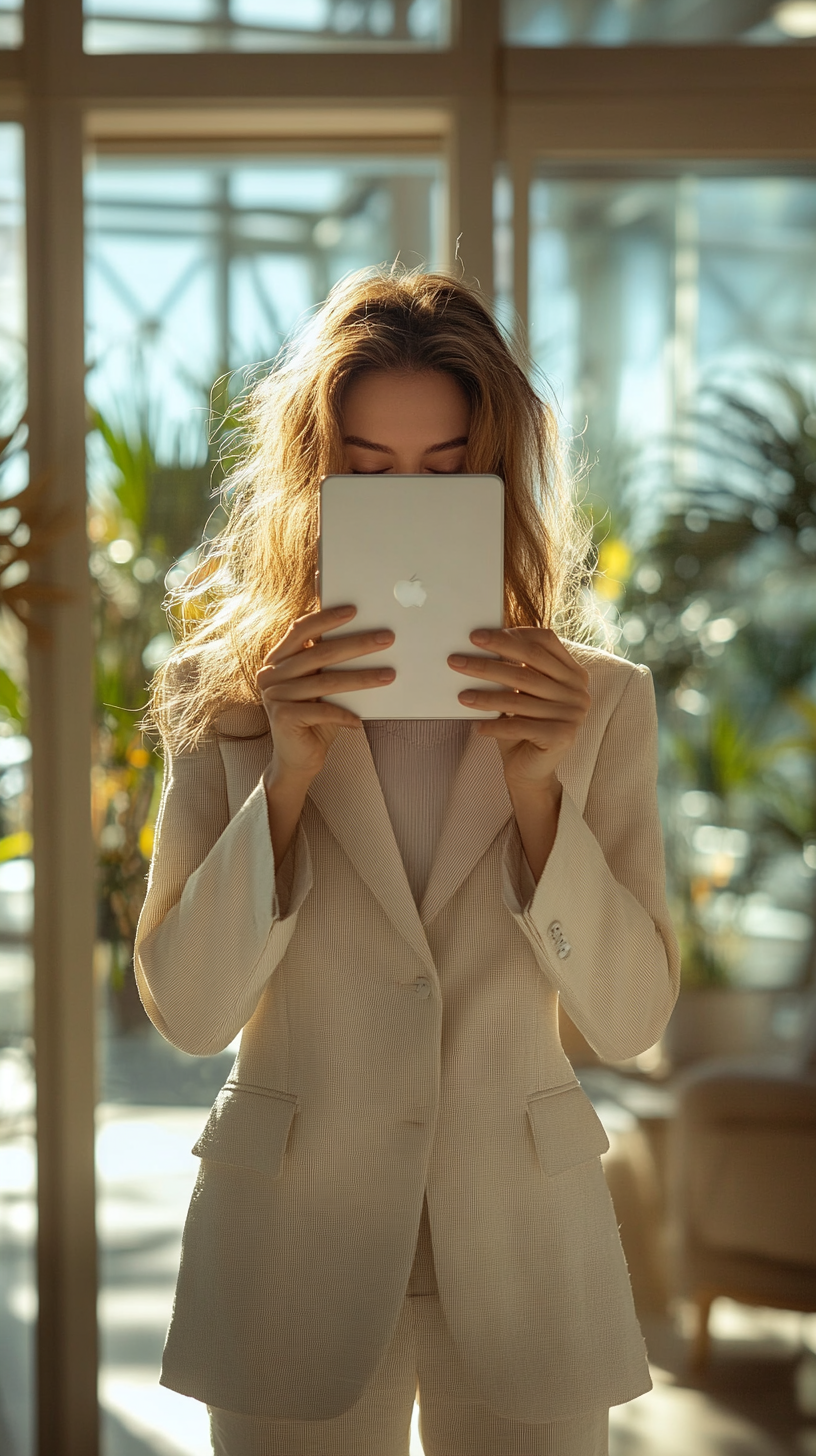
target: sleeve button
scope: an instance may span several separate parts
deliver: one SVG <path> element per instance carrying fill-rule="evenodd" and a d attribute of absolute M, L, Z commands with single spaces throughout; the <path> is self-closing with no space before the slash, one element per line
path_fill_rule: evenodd
<path fill-rule="evenodd" d="M 558 957 L 563 960 L 567 958 L 571 951 L 571 946 L 564 935 L 562 925 L 557 921 L 552 921 L 548 928 L 548 933 L 557 953 Z"/>

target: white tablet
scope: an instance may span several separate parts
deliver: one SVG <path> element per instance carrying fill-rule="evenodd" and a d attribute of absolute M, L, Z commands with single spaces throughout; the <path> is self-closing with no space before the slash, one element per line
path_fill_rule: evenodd
<path fill-rule="evenodd" d="M 502 627 L 504 597 L 504 485 L 495 475 L 357 475 L 328 476 L 320 486 L 319 594 L 322 608 L 351 604 L 358 608 L 346 634 L 388 628 L 396 634 L 392 646 L 358 660 L 367 667 L 392 666 L 397 676 L 391 684 L 326 697 L 366 719 L 497 717 L 497 713 L 467 708 L 458 701 L 458 694 L 469 686 L 490 690 L 492 685 L 454 671 L 447 665 L 448 654 L 484 655 L 469 640 L 469 633 L 479 627 Z"/>

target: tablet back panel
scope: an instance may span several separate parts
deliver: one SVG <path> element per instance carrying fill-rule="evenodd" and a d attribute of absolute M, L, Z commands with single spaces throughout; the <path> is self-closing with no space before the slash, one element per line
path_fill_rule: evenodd
<path fill-rule="evenodd" d="M 357 660 L 366 667 L 391 666 L 397 671 L 393 684 L 326 697 L 367 719 L 496 717 L 497 713 L 476 711 L 459 703 L 457 694 L 471 685 L 488 690 L 496 686 L 452 671 L 445 659 L 455 651 L 484 656 L 469 641 L 469 633 L 478 627 L 500 627 L 503 622 L 503 548 L 504 488 L 499 477 L 467 475 L 340 475 L 326 478 L 321 484 L 319 561 L 321 606 L 355 605 L 359 611 L 348 627 L 350 632 L 392 628 L 396 637 L 391 647 Z"/>

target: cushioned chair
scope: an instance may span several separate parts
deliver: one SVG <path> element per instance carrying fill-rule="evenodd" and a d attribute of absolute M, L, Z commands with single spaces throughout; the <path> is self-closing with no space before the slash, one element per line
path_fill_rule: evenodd
<path fill-rule="evenodd" d="M 816 1312 L 816 1005 L 814 1001 L 798 1060 L 789 1066 L 705 1062 L 684 1076 L 677 1085 L 678 1109 L 672 1133 L 671 1212 L 678 1289 L 695 1302 L 698 1312 L 697 1334 L 692 1359 L 699 1369 L 708 1355 L 708 1319 L 713 1300 L 722 1295 L 746 1304 Z"/>

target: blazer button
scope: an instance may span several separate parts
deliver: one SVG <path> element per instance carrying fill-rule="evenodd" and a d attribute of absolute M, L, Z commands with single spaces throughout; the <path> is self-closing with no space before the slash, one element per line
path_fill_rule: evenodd
<path fill-rule="evenodd" d="M 427 998 L 431 993 L 431 987 L 429 981 L 425 978 L 418 978 L 414 983 L 414 990 L 416 995 L 421 998 Z"/>

